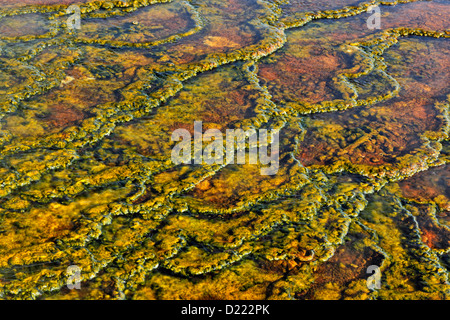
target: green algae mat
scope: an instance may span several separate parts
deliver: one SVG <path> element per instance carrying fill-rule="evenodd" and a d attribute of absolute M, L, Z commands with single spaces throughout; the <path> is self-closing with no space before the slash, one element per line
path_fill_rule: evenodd
<path fill-rule="evenodd" d="M 450 1 L 266 0 L 130 0 L 126 1 L 52 0 L 0 0 L 0 298 L 5 299 L 348 299 L 450 299 L 450 167 L 449 114 L 450 92 Z M 194 136 L 199 134 L 194 122 L 202 122 L 202 130 L 277 130 L 280 144 L 269 149 L 277 154 L 277 172 L 270 175 L 262 175 L 263 163 L 173 162 L 173 132 L 179 129 Z"/>

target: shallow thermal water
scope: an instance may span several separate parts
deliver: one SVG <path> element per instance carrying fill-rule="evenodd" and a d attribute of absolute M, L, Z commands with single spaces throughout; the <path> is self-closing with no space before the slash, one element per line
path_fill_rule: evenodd
<path fill-rule="evenodd" d="M 450 1 L 364 1 L 238 0 L 152 1 L 0 0 L 0 298 L 86 299 L 448 299 L 450 295 L 450 145 L 449 141 Z M 280 132 L 278 153 L 280 170 L 274 175 L 261 175 L 261 164 L 175 164 L 171 161 L 172 131 L 182 128 L 194 135 L 194 121 L 201 121 L 206 129 L 274 129 Z M 367 285 L 374 266 L 380 273 L 379 289 Z M 379 20 L 375 20 L 370 5 L 379 5 Z M 81 281 L 79 289 L 69 289 L 74 280 Z M 367 21 L 380 21 L 376 29 Z"/>

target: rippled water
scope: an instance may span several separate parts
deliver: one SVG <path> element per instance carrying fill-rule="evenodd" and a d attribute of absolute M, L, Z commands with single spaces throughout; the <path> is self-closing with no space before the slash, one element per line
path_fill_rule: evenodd
<path fill-rule="evenodd" d="M 449 141 L 450 1 L 318 1 L 282 0 L 108 1 L 0 0 L 0 298 L 82 299 L 449 299 L 450 258 L 450 146 Z M 172 131 L 182 128 L 194 134 L 194 121 L 203 121 L 203 129 L 280 129 L 279 172 L 271 176 L 261 175 L 261 165 L 176 165 L 171 161 Z M 380 289 L 368 288 L 369 266 L 380 268 Z M 370 28 L 367 21 L 373 17 L 369 5 L 380 5 L 380 28 Z M 74 278 L 67 268 L 78 266 L 81 290 L 67 288 Z M 71 3 L 80 8 L 80 29 L 68 29 L 69 20 L 76 15 Z"/>

